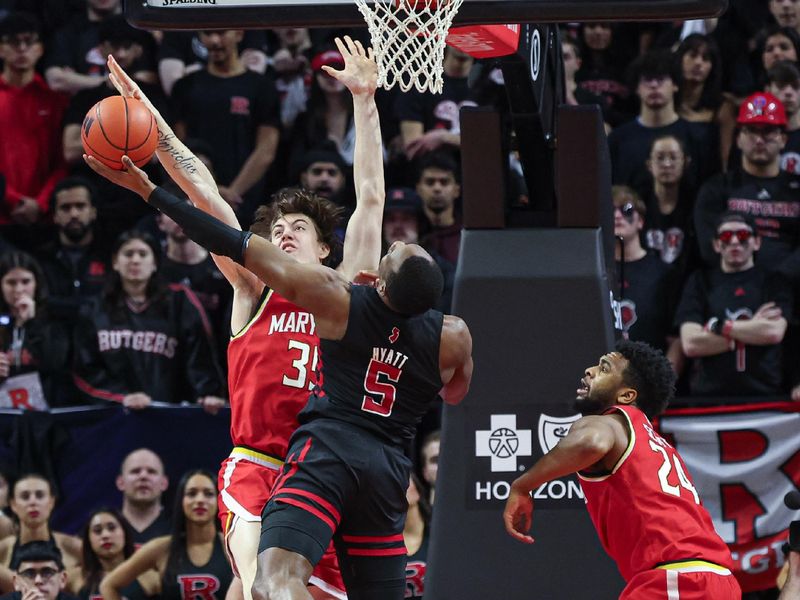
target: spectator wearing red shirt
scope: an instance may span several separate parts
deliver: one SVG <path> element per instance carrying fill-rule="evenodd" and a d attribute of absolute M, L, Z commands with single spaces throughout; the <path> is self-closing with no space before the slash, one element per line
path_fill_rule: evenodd
<path fill-rule="evenodd" d="M 65 175 L 61 147 L 61 120 L 67 101 L 66 97 L 51 90 L 40 75 L 35 72 L 35 67 L 43 52 L 39 25 L 33 16 L 23 13 L 11 13 L 0 24 L 0 58 L 3 63 L 0 85 L 0 171 L 6 179 L 5 193 L 0 204 L 0 224 L 12 223 L 26 225 L 36 224 L 47 210 L 49 197 L 57 181 Z"/>

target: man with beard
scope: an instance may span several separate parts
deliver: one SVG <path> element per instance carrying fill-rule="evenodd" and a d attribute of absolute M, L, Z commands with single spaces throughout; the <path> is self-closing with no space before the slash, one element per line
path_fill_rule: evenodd
<path fill-rule="evenodd" d="M 383 223 L 383 246 L 388 249 L 392 243 L 398 241 L 408 244 L 419 244 L 420 226 L 420 220 L 424 218 L 422 211 L 422 202 L 415 190 L 408 188 L 392 188 L 387 191 Z M 435 308 L 449 314 L 452 298 L 452 291 L 455 273 L 455 266 L 433 250 L 429 250 L 431 256 L 441 269 L 444 277 L 444 284 L 441 299 Z"/>
<path fill-rule="evenodd" d="M 416 190 L 422 201 L 423 212 L 427 222 L 421 229 L 421 245 L 429 252 L 437 253 L 453 265 L 457 264 L 462 226 L 461 217 L 456 210 L 456 202 L 461 192 L 458 176 L 459 165 L 448 153 L 430 153 L 421 159 L 419 166 Z"/>
<path fill-rule="evenodd" d="M 324 143 L 304 154 L 300 163 L 299 183 L 302 188 L 332 202 L 345 210 L 341 219 L 335 230 L 336 235 L 339 240 L 344 240 L 346 227 L 355 209 L 355 203 L 352 186 L 348 186 L 346 173 L 349 169 L 333 144 Z M 332 261 L 335 265 L 341 260 L 340 248 L 335 248 Z"/>
<path fill-rule="evenodd" d="M 325 146 L 321 146 L 306 153 L 303 157 L 299 181 L 303 188 L 352 211 L 354 204 L 351 198 L 346 197 L 345 190 L 347 181 L 345 173 L 347 167 L 340 154 L 335 149 Z"/>
<path fill-rule="evenodd" d="M 719 257 L 712 243 L 717 235 L 716 225 L 718 219 L 726 210 L 748 215 L 754 219 L 756 232 L 763 242 L 755 262 L 769 271 L 778 271 L 790 278 L 794 285 L 800 284 L 800 248 L 798 241 L 800 234 L 800 201 L 798 197 L 800 182 L 798 175 L 781 170 L 781 154 L 787 142 L 787 120 L 784 108 L 779 99 L 767 92 L 759 92 L 750 96 L 742 103 L 737 120 L 738 129 L 736 143 L 741 152 L 741 167 L 714 177 L 705 183 L 699 191 L 694 209 L 694 220 L 699 250 L 707 265 L 713 267 L 719 265 Z"/>
<path fill-rule="evenodd" d="M 133 540 L 137 547 L 155 537 L 171 534 L 171 524 L 163 509 L 162 496 L 168 486 L 168 480 L 164 473 L 164 466 L 160 457 L 148 448 L 140 448 L 129 453 L 123 461 L 115 484 L 123 494 L 122 514 L 134 530 Z"/>
<path fill-rule="evenodd" d="M 58 182 L 50 199 L 50 210 L 53 222 L 57 229 L 56 240 L 38 250 L 37 256 L 44 271 L 48 287 L 48 307 L 53 317 L 72 322 L 77 314 L 91 310 L 94 300 L 102 292 L 108 267 L 108 247 L 97 237 L 94 226 L 97 216 L 95 206 L 95 189 L 89 181 L 79 177 L 70 177 Z"/>
<path fill-rule="evenodd" d="M 578 388 L 576 406 L 585 416 L 573 424 L 567 436 L 512 484 L 503 516 L 507 532 L 518 541 L 531 544 L 535 540 L 529 534 L 534 506 L 530 492 L 545 483 L 577 472 L 590 515 L 605 550 L 615 561 L 627 584 L 619 599 L 646 598 L 677 598 L 679 588 L 681 600 L 729 600 L 742 597 L 739 586 L 731 572 L 732 560 L 728 548 L 715 531 L 709 514 L 701 504 L 682 459 L 674 448 L 654 430 L 651 419 L 663 412 L 674 394 L 675 375 L 664 354 L 641 342 L 619 341 L 615 351 L 603 355 L 596 366 L 587 368 Z"/>

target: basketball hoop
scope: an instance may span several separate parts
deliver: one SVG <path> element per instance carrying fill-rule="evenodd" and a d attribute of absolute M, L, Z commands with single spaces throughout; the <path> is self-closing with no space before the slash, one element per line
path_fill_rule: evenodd
<path fill-rule="evenodd" d="M 443 86 L 443 64 L 445 43 L 449 29 L 463 0 L 375 0 L 369 3 L 365 0 L 354 0 L 367 24 L 378 69 L 378 85 L 388 90 L 396 84 L 405 92 L 415 88 L 421 92 L 441 93 Z"/>

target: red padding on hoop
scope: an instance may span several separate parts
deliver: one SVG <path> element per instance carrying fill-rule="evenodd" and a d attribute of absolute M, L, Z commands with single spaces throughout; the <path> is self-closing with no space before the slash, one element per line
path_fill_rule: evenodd
<path fill-rule="evenodd" d="M 520 24 L 506 24 L 504 25 L 484 25 L 468 26 L 451 28 L 446 39 L 447 44 L 476 58 L 484 58 L 504 56 L 516 52 L 518 46 L 520 30 Z"/>

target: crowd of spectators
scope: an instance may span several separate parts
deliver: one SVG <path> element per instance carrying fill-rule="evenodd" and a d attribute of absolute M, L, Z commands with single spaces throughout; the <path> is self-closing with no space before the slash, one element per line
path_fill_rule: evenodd
<path fill-rule="evenodd" d="M 129 193 L 98 176 L 84 164 L 80 130 L 85 113 L 97 102 L 116 93 L 106 76 L 105 57 L 110 54 L 130 73 L 194 153 L 212 169 L 222 195 L 245 227 L 272 192 L 288 185 L 301 185 L 344 207 L 341 235 L 354 205 L 352 170 L 355 133 L 351 98 L 345 87 L 321 69 L 344 64 L 332 40 L 344 32 L 365 39 L 366 30 L 312 30 L 296 28 L 255 31 L 148 32 L 131 28 L 122 17 L 120 0 L 85 0 L 53 9 L 50 5 L 13 2 L 0 4 L 0 197 L 0 261 L 3 285 L 0 303 L 0 370 L 5 386 L 27 390 L 19 404 L 39 409 L 116 402 L 138 409 L 155 402 L 197 402 L 213 412 L 225 402 L 224 378 L 231 291 L 205 250 L 187 238 L 173 221 L 157 214 Z M 429 248 L 448 278 L 440 309 L 449 310 L 460 237 L 459 106 L 475 103 L 467 80 L 474 59 L 457 51 L 447 51 L 444 96 L 379 92 L 388 188 L 387 213 L 404 221 L 385 230 L 385 241 L 419 241 Z M 166 186 L 171 184 L 155 161 L 146 167 L 152 179 Z"/>
<path fill-rule="evenodd" d="M 191 149 L 213 171 L 222 195 L 245 227 L 273 191 L 299 184 L 342 205 L 346 219 L 355 205 L 352 175 L 354 132 L 350 94 L 321 67 L 343 65 L 332 39 L 345 31 L 291 28 L 254 31 L 147 32 L 130 27 L 121 14 L 121 0 L 88 0 L 63 4 L 6 2 L 0 9 L 0 214 L 2 295 L 0 306 L 0 373 L 28 391 L 23 401 L 36 408 L 117 402 L 140 408 L 152 402 L 199 402 L 212 412 L 225 402 L 225 353 L 231 292 L 205 250 L 127 191 L 94 174 L 84 163 L 80 132 L 83 117 L 93 104 L 116 93 L 106 76 L 105 57 L 110 53 L 134 78 Z M 720 19 L 668 23 L 632 24 L 574 23 L 561 28 L 566 103 L 599 104 L 607 127 L 615 193 L 618 276 L 615 298 L 624 334 L 665 349 L 682 377 L 681 392 L 714 396 L 800 395 L 793 293 L 800 279 L 798 171 L 800 162 L 800 24 L 797 1 L 734 2 Z M 378 91 L 387 182 L 385 241 L 422 242 L 442 268 L 447 282 L 440 309 L 449 310 L 461 231 L 459 109 L 485 103 L 503 83 L 501 70 L 489 62 L 473 78 L 474 59 L 449 47 L 444 58 L 444 94 Z M 719 252 L 746 243 L 738 236 L 719 242 L 718 218 L 728 211 L 749 215 L 755 265 L 770 280 L 782 276 L 789 294 L 768 314 L 786 321 L 780 334 L 735 341 L 726 322 L 764 316 L 757 306 L 700 301 L 708 275 L 692 279 L 695 308 L 689 313 L 680 292 L 696 269 L 728 270 Z M 749 378 L 748 347 L 766 345 L 775 347 L 768 387 Z M 711 337 L 711 346 L 685 333 L 691 323 L 739 350 L 715 353 L 722 342 Z M 743 377 L 708 376 L 708 368 L 726 361 Z M 170 185 L 156 161 L 146 167 L 154 181 Z M 364 40 L 367 31 L 354 28 L 349 33 Z"/>
<path fill-rule="evenodd" d="M 175 486 L 173 507 L 164 507 L 164 494 L 170 486 L 161 457 L 146 448 L 140 448 L 126 455 L 119 468 L 116 484 L 122 495 L 121 506 L 96 507 L 89 512 L 78 536 L 53 531 L 50 522 L 56 500 L 55 485 L 40 473 L 22 473 L 9 487 L 4 509 L 15 519 L 17 526 L 0 538 L 0 591 L 4 598 L 29 598 L 71 600 L 103 597 L 136 600 L 147 598 L 187 598 L 184 589 L 210 599 L 223 600 L 234 577 L 224 553 L 222 537 L 216 526 L 216 477 L 207 471 L 192 469 L 183 474 Z"/>
<path fill-rule="evenodd" d="M 347 217 L 355 206 L 352 173 L 355 131 L 350 93 L 321 67 L 344 65 L 332 39 L 345 32 L 369 44 L 365 28 L 348 30 L 287 28 L 252 31 L 147 32 L 129 27 L 121 14 L 121 0 L 5 1 L 0 8 L 0 390 L 26 389 L 13 405 L 40 408 L 120 403 L 135 410 L 157 402 L 197 402 L 212 414 L 226 403 L 225 366 L 231 291 L 204 249 L 130 193 L 97 176 L 82 160 L 81 123 L 91 105 L 116 93 L 105 74 L 109 53 L 133 77 L 194 153 L 208 166 L 244 228 L 273 191 L 298 184 L 343 206 Z M 681 377 L 681 393 L 719 398 L 785 396 L 800 400 L 800 342 L 796 303 L 800 272 L 800 2 L 792 0 L 734 0 L 719 19 L 644 24 L 572 23 L 561 28 L 566 104 L 599 104 L 607 130 L 612 167 L 617 279 L 614 304 L 625 336 L 663 348 Z M 449 311 L 461 236 L 459 108 L 483 104 L 503 85 L 502 72 L 492 63 L 483 64 L 478 78 L 475 59 L 449 47 L 444 58 L 444 94 L 378 91 L 387 185 L 384 241 L 420 242 L 445 272 L 445 290 L 439 309 Z M 92 515 L 79 560 L 69 539 L 56 537 L 63 554 L 54 566 L 63 571 L 83 561 L 82 581 L 96 594 L 100 575 L 126 560 L 128 540 L 144 526 L 135 502 L 122 507 L 123 520 L 112 508 Z M 424 559 L 439 442 L 436 417 L 424 420 L 419 480 L 411 484 L 413 514 L 408 533 Z M 116 523 L 122 537 L 117 554 L 89 559 L 95 520 L 98 533 Z M 177 548 L 152 549 L 154 562 L 170 569 Z M 171 185 L 155 161 L 145 168 L 155 182 Z M 49 482 L 32 477 L 22 483 L 41 490 L 47 501 Z M 111 581 L 121 589 L 137 580 L 142 589 L 153 582 L 131 578 Z M 196 487 L 206 485 L 207 474 L 194 473 Z"/>

